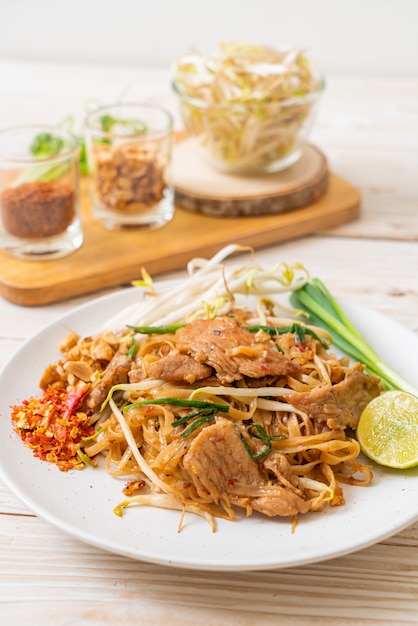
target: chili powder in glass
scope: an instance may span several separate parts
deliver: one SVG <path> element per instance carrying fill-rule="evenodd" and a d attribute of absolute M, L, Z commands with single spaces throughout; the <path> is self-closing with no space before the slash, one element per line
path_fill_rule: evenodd
<path fill-rule="evenodd" d="M 8 233 L 17 237 L 38 239 L 57 235 L 64 232 L 74 219 L 74 190 L 67 184 L 60 182 L 37 182 L 24 183 L 16 187 L 10 187 L 3 192 L 0 197 L 0 203 L 3 226 Z"/>

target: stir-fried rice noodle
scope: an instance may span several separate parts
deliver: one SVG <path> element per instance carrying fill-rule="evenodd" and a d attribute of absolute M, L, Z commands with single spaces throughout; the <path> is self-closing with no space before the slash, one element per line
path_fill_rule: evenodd
<path fill-rule="evenodd" d="M 218 260 L 196 261 L 190 274 L 187 299 L 178 288 L 173 305 L 174 291 L 170 287 L 160 299 L 154 295 L 141 311 L 130 311 L 131 322 L 154 325 L 158 311 L 163 324 L 179 323 L 175 328 L 140 331 L 129 327 L 64 344 L 61 361 L 47 369 L 42 381 L 42 388 L 74 390 L 86 385 L 76 415 L 84 415 L 92 434 L 77 444 L 78 462 L 71 467 L 81 467 L 80 458 L 105 468 L 112 476 L 126 478 L 125 498 L 115 510 L 120 514 L 128 505 L 145 505 L 177 510 L 196 514 L 206 518 L 215 530 L 215 517 L 233 519 L 238 511 L 297 519 L 298 514 L 322 511 L 325 507 L 345 504 L 342 484 L 367 485 L 372 479 L 370 468 L 358 461 L 359 445 L 350 433 L 353 426 L 352 406 L 343 409 L 339 390 L 351 377 L 373 379 L 371 395 L 379 393 L 378 381 L 350 365 L 347 358 L 339 359 L 329 351 L 330 339 L 324 330 L 300 326 L 294 327 L 288 311 L 281 316 L 272 297 L 271 276 L 263 275 L 270 283 L 268 292 L 256 271 L 250 277 L 223 267 L 220 275 Z M 237 304 L 236 293 L 250 290 L 251 280 L 258 281 L 259 298 L 251 310 Z M 13 416 L 15 427 L 23 437 L 22 407 L 16 407 Z M 92 373 L 87 381 L 76 377 L 86 364 Z M 318 391 L 325 396 L 320 409 L 314 395 L 310 409 L 309 398 Z M 107 378 L 115 357 L 123 360 L 114 369 L 114 377 Z M 296 276 L 292 273 L 288 286 L 279 285 L 279 290 L 292 288 Z M 111 348 L 110 354 L 103 359 L 103 344 Z M 202 283 L 211 296 L 202 300 Z M 68 465 L 57 463 L 61 469 L 69 469 Z M 215 282 L 212 275 L 215 269 L 218 274 Z M 217 311 L 215 301 L 222 303 Z"/>

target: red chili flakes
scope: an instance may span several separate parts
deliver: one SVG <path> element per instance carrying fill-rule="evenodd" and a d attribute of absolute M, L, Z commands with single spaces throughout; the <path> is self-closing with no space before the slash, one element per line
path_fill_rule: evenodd
<path fill-rule="evenodd" d="M 1 209 L 3 224 L 6 231 L 14 236 L 38 239 L 44 237 L 50 237 L 64 232 L 71 222 L 74 216 L 74 190 L 67 185 L 56 182 L 43 182 L 38 181 L 24 183 L 14 188 L 5 189 L 1 197 Z"/>
<path fill-rule="evenodd" d="M 90 386 L 84 384 L 72 391 L 50 387 L 46 389 L 41 397 L 33 397 L 28 400 L 24 400 L 21 405 L 12 406 L 12 424 L 14 429 L 29 448 L 33 449 L 34 456 L 57 465 L 60 470 L 65 471 L 72 469 L 82 469 L 85 464 L 80 458 L 77 453 L 81 440 L 94 434 L 94 427 L 88 425 L 88 416 L 83 412 L 77 410 Z"/>

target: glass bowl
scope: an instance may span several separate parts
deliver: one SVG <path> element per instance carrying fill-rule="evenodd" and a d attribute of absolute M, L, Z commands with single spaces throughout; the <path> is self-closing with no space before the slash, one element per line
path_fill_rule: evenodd
<path fill-rule="evenodd" d="M 290 166 L 300 158 L 314 122 L 320 97 L 325 87 L 324 80 L 320 74 L 312 69 L 304 53 L 296 50 L 273 50 L 264 46 L 246 46 L 231 43 L 227 48 L 223 48 L 220 55 L 206 58 L 195 55 L 184 57 L 177 64 L 172 85 L 180 105 L 180 111 L 186 133 L 202 156 L 218 170 L 233 173 L 249 172 L 254 173 L 277 172 Z"/>

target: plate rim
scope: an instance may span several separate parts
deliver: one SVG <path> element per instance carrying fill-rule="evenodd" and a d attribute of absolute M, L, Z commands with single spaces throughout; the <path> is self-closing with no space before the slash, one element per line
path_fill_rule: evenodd
<path fill-rule="evenodd" d="M 418 520 L 418 505 L 411 507 L 409 514 L 403 516 L 402 521 L 387 527 L 385 531 L 361 538 L 355 545 L 348 545 L 344 547 L 325 550 L 323 554 L 269 562 L 213 563 L 209 562 L 199 563 L 190 558 L 171 558 L 155 554 L 128 550 L 114 543 L 97 538 L 52 514 L 36 501 L 36 495 L 29 494 L 22 489 L 4 465 L 0 455 L 0 476 L 8 488 L 31 510 L 38 516 L 56 528 L 84 543 L 118 555 L 150 563 L 181 568 L 210 571 L 249 571 L 287 568 L 317 563 L 361 550 L 384 540 L 396 534 Z M 92 299 L 77 306 L 56 318 L 42 327 L 33 335 L 27 339 L 23 343 L 6 361 L 0 369 L 0 387 L 7 372 L 22 356 L 31 344 L 41 337 L 64 325 L 66 321 L 80 315 L 89 310 L 93 311 L 104 303 L 123 299 L 126 306 L 134 302 L 134 288 L 128 287 Z M 377 311 L 356 303 L 340 300 L 341 304 L 358 313 L 379 319 L 401 333 L 411 338 L 418 344 L 418 339 L 413 331 Z M 375 469 L 384 474 L 390 474 L 391 470 L 382 469 L 371 463 Z M 404 470 L 402 475 L 407 474 L 411 475 L 411 470 Z M 17 445 L 23 445 L 16 434 Z M 178 278 L 168 282 L 178 282 Z M 275 521 L 266 520 L 274 525 Z M 238 522 L 226 522 L 230 525 Z M 218 533 L 223 531 L 219 528 Z"/>

